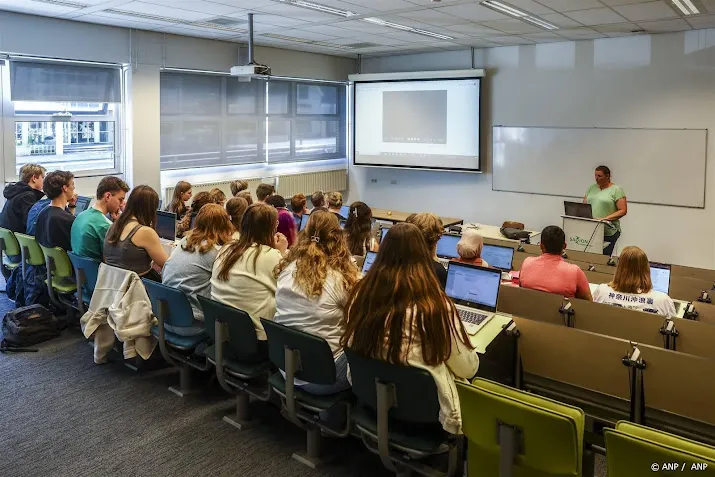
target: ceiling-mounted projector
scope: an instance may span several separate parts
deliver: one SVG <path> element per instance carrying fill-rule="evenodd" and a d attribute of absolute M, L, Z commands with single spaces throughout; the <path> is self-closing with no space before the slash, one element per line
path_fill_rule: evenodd
<path fill-rule="evenodd" d="M 249 81 L 254 77 L 263 77 L 271 75 L 271 69 L 269 66 L 257 64 L 254 60 L 253 27 L 253 14 L 249 12 L 248 17 L 248 64 L 241 66 L 235 66 L 231 67 L 230 72 L 231 75 L 236 77 L 241 81 Z"/>

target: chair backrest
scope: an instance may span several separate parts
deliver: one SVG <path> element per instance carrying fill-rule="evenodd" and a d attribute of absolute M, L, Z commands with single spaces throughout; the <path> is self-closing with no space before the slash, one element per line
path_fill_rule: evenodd
<path fill-rule="evenodd" d="M 94 290 L 98 276 L 100 263 L 90 258 L 79 256 L 72 252 L 67 253 L 76 271 L 82 270 L 86 281 L 83 286 L 85 292 L 90 298 Z"/>
<path fill-rule="evenodd" d="M 47 270 L 54 276 L 60 278 L 73 277 L 73 267 L 68 256 L 66 251 L 59 247 L 47 247 L 40 245 L 46 261 L 49 262 L 49 259 L 52 259 L 54 265 L 52 270 Z"/>
<path fill-rule="evenodd" d="M 15 236 L 21 247 L 27 249 L 27 254 L 24 261 L 29 265 L 37 266 L 41 265 L 45 265 L 45 258 L 42 250 L 36 240 L 35 237 L 20 233 L 15 233 Z"/>
<path fill-rule="evenodd" d="M 658 471 L 685 472 L 691 473 L 698 470 L 711 470 L 715 468 L 715 448 L 677 436 L 635 424 L 621 421 L 616 426 L 614 430 L 608 430 L 604 431 L 607 453 L 608 477 L 629 477 L 643 473 L 641 469 L 650 469 L 655 462 L 661 466 L 676 464 L 678 468 L 659 468 Z"/>
<path fill-rule="evenodd" d="M 255 326 L 250 316 L 245 312 L 241 310 L 202 296 L 198 296 L 198 301 L 204 313 L 204 325 L 206 334 L 216 343 L 215 330 L 215 322 L 225 323 L 228 329 L 228 339 L 224 344 L 224 352 L 228 352 L 228 356 L 237 358 L 248 357 L 257 354 L 258 350 L 258 340 L 256 334 Z"/>
<path fill-rule="evenodd" d="M 295 374 L 296 378 L 315 384 L 322 384 L 327 385 L 334 384 L 336 380 L 336 372 L 333 354 L 327 342 L 322 338 L 279 324 L 269 320 L 261 319 L 268 341 L 270 361 L 278 368 L 285 371 L 285 349 L 296 350 L 300 353 L 300 367 Z"/>
<path fill-rule="evenodd" d="M 402 421 L 417 423 L 438 423 L 438 417 L 440 408 L 436 385 L 433 377 L 425 370 L 419 368 L 389 363 L 384 360 L 365 358 L 346 348 L 345 350 L 350 367 L 353 394 L 357 397 L 358 403 L 377 412 L 377 392 L 376 383 L 392 384 L 394 388 L 396 405 L 389 412 L 390 417 Z"/>
<path fill-rule="evenodd" d="M 163 302 L 166 313 L 162 316 L 164 323 L 176 327 L 192 327 L 194 323 L 193 311 L 187 297 L 183 291 L 146 279 L 141 279 L 144 285 L 151 302 L 154 313 L 157 317 L 161 312 Z"/>
<path fill-rule="evenodd" d="M 3 250 L 7 256 L 17 256 L 21 254 L 20 246 L 17 239 L 12 231 L 4 228 L 0 228 L 0 238 L 4 243 L 4 248 Z"/>
<path fill-rule="evenodd" d="M 517 428 L 516 458 L 513 468 L 513 475 L 526 477 L 569 476 L 581 476 L 581 467 L 585 418 L 582 410 L 489 381 L 477 377 L 472 385 L 456 383 L 461 405 L 463 431 L 468 440 L 468 464 L 470 477 L 492 476 L 499 475 L 500 446 L 498 429 L 501 424 Z"/>

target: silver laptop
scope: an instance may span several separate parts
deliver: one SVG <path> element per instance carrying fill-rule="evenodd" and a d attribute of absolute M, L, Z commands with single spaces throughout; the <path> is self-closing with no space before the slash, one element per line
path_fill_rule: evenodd
<path fill-rule="evenodd" d="M 670 283 L 671 281 L 671 265 L 662 263 L 650 262 L 650 273 L 652 285 L 654 290 L 664 293 L 669 296 Z M 676 311 L 676 315 L 680 314 L 682 302 L 676 301 L 674 303 Z"/>
<path fill-rule="evenodd" d="M 461 236 L 456 234 L 444 234 L 437 243 L 436 252 L 439 262 L 446 268 L 448 268 L 451 259 L 460 257 L 457 251 L 457 245 L 461 238 Z"/>
<path fill-rule="evenodd" d="M 484 244 L 481 254 L 481 258 L 486 261 L 489 266 L 499 269 L 505 272 L 509 272 L 512 270 L 514 253 L 515 252 L 514 248 L 505 246 Z"/>
<path fill-rule="evenodd" d="M 501 271 L 497 269 L 485 268 L 474 265 L 452 262 L 449 267 L 447 277 L 446 294 L 455 302 L 460 317 L 468 334 L 475 335 L 485 324 L 489 322 L 496 312 L 501 280 Z"/>
<path fill-rule="evenodd" d="M 377 252 L 368 251 L 365 256 L 364 261 L 362 267 L 362 275 L 365 276 L 373 264 L 377 254 Z"/>

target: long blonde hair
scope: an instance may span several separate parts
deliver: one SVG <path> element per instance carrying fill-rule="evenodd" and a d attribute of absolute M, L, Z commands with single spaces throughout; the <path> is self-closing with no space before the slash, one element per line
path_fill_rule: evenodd
<path fill-rule="evenodd" d="M 296 262 L 295 280 L 299 288 L 310 298 L 321 296 L 329 271 L 335 271 L 340 275 L 343 287 L 349 292 L 359 279 L 358 270 L 352 259 L 343 232 L 335 215 L 327 211 L 317 210 L 312 213 L 304 230 L 299 234 L 297 243 L 288 252 L 275 269 L 274 273 L 276 277 L 292 262 Z"/>
<path fill-rule="evenodd" d="M 201 208 L 196 217 L 194 227 L 187 235 L 186 241 L 183 245 L 183 249 L 190 252 L 197 251 L 202 254 L 206 253 L 216 245 L 220 247 L 230 242 L 232 238 L 233 227 L 228 214 L 224 208 L 217 204 L 207 204 Z"/>
<path fill-rule="evenodd" d="M 608 285 L 615 291 L 623 293 L 649 293 L 652 289 L 652 285 L 649 261 L 647 256 L 643 250 L 635 246 L 629 246 L 624 248 L 619 256 L 618 264 L 613 281 Z"/>

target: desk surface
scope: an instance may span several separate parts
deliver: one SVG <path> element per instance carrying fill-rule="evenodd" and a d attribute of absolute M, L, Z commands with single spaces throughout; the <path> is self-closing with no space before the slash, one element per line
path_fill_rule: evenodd
<path fill-rule="evenodd" d="M 384 209 L 372 208 L 372 214 L 374 219 L 396 223 L 399 222 L 404 222 L 412 213 L 403 212 Z M 446 227 L 463 223 L 463 219 L 448 217 L 440 217 L 445 228 Z"/>
<path fill-rule="evenodd" d="M 488 346 L 502 331 L 505 325 L 507 325 L 512 322 L 512 317 L 513 316 L 501 313 L 497 313 L 473 336 L 470 335 L 470 341 L 476 352 L 480 354 L 484 354 Z"/>
<path fill-rule="evenodd" d="M 492 239 L 518 243 L 521 241 L 507 238 L 501 232 L 501 227 L 499 226 L 480 224 L 475 224 L 467 223 L 463 229 L 468 228 L 475 227 L 482 237 Z M 530 233 L 530 238 L 534 244 L 534 238 L 539 238 L 540 232 L 530 231 L 526 231 Z"/>

